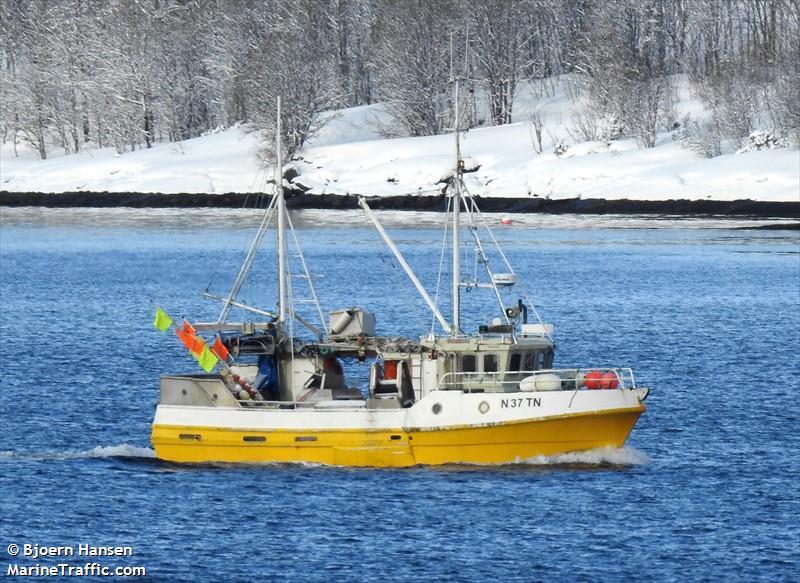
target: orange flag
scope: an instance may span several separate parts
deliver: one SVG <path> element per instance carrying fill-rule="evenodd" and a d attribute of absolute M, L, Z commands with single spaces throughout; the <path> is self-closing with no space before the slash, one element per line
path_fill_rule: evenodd
<path fill-rule="evenodd" d="M 196 334 L 196 329 L 189 323 L 184 319 L 183 322 L 183 330 L 193 335 Z"/>
<path fill-rule="evenodd" d="M 195 336 L 195 334 L 183 328 L 176 328 L 176 334 L 180 340 L 193 354 L 198 355 L 202 353 L 205 344 L 202 338 Z M 195 329 L 189 327 L 192 331 Z"/>
<path fill-rule="evenodd" d="M 192 343 L 193 345 L 194 336 L 190 333 L 186 331 L 181 327 L 176 327 L 175 332 L 179 339 L 187 348 L 191 349 Z"/>
<path fill-rule="evenodd" d="M 221 360 L 226 361 L 229 356 L 229 352 L 221 340 L 219 336 L 217 336 L 211 348 L 211 349 Z"/>
<path fill-rule="evenodd" d="M 199 356 L 203 353 L 205 348 L 207 348 L 205 342 L 201 337 L 195 336 L 193 344 L 190 350 L 195 356 Z"/>

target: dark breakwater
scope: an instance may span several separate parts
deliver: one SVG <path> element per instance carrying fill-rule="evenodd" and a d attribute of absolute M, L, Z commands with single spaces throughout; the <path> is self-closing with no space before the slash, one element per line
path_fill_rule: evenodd
<path fill-rule="evenodd" d="M 674 199 L 659 201 L 590 199 L 576 198 L 571 199 L 474 197 L 484 212 L 529 213 L 630 214 L 679 215 L 709 215 L 800 218 L 800 198 L 795 202 L 770 202 L 747 200 L 726 201 Z M 217 194 L 195 193 L 164 194 L 158 193 L 78 192 L 52 193 L 0 191 L 0 206 L 38 206 L 60 208 L 85 207 L 182 208 L 243 208 L 263 206 L 263 195 L 255 193 L 231 193 Z M 372 208 L 379 210 L 444 211 L 446 203 L 446 196 L 403 196 L 367 197 Z M 287 205 L 294 209 L 357 209 L 359 195 L 312 194 L 287 191 Z"/>

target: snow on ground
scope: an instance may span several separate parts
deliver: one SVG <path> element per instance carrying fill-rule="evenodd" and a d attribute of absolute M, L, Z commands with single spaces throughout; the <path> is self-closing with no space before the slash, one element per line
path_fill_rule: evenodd
<path fill-rule="evenodd" d="M 471 193 L 486 196 L 521 197 L 634 199 L 641 200 L 688 199 L 787 201 L 800 201 L 800 150 L 782 149 L 731 154 L 707 159 L 677 144 L 669 132 L 660 133 L 656 148 L 640 149 L 633 140 L 605 142 L 581 142 L 576 128 L 583 106 L 565 82 L 521 86 L 516 105 L 515 123 L 504 126 L 476 128 L 462 134 L 462 146 L 467 168 L 476 168 L 464 178 Z M 0 149 L 0 190 L 45 192 L 88 191 L 195 193 L 251 192 L 264 189 L 267 170 L 258 159 L 258 137 L 237 127 L 174 144 L 159 144 L 150 149 L 119 155 L 109 148 L 68 156 L 56 154 L 41 162 L 29 151 L 15 158 L 8 143 Z M 412 138 L 381 139 L 381 128 L 391 127 L 392 119 L 385 106 L 378 104 L 327 113 L 328 122 L 293 164 L 300 174 L 296 180 L 315 194 L 419 195 L 439 193 L 454 164 L 453 135 Z M 702 107 L 683 80 L 678 79 L 677 119 L 689 112 L 696 119 L 703 115 Z M 534 112 L 544 120 L 543 153 L 535 152 L 529 115 Z M 561 142 L 569 147 L 563 155 L 556 157 L 553 147 Z"/>
<path fill-rule="evenodd" d="M 52 157 L 41 161 L 30 154 L 15 158 L 6 144 L 0 151 L 0 189 L 10 191 L 48 192 L 85 191 L 189 193 L 210 193 L 247 192 L 255 190 L 264 177 L 263 172 L 259 172 L 257 153 L 259 146 L 256 135 L 246 133 L 238 127 L 181 142 L 157 144 L 152 148 L 118 155 L 113 148 L 95 149 L 67 156 L 54 152 Z"/>

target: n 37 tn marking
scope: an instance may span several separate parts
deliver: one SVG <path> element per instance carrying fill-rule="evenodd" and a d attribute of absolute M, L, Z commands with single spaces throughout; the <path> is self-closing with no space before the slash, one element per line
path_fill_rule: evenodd
<path fill-rule="evenodd" d="M 524 398 L 519 398 L 501 399 L 501 408 L 516 408 L 525 406 L 530 407 L 541 407 L 541 397 L 526 397 Z"/>

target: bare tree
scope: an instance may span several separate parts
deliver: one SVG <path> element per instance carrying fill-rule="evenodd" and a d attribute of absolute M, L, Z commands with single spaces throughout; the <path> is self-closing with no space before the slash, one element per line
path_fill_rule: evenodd
<path fill-rule="evenodd" d="M 457 5 L 455 1 L 441 0 L 434 2 L 423 0 L 410 0 L 406 2 L 394 2 L 390 0 L 379 0 L 379 17 L 375 33 L 378 41 L 372 61 L 372 66 L 375 71 L 378 98 L 387 101 L 387 107 L 408 135 L 417 136 L 441 133 L 449 124 L 449 91 L 451 42 L 450 32 L 456 29 Z M 391 135 L 395 128 L 386 128 Z"/>
<path fill-rule="evenodd" d="M 539 154 L 543 153 L 542 134 L 544 126 L 544 117 L 540 112 L 532 111 L 529 116 L 531 141 L 535 152 Z"/>
<path fill-rule="evenodd" d="M 29 143 L 43 158 L 60 145 L 68 154 L 89 146 L 115 146 L 120 152 L 199 135 L 214 127 L 241 123 L 270 135 L 276 95 L 285 97 L 284 140 L 290 152 L 298 152 L 326 117 L 321 111 L 383 100 L 400 126 L 391 129 L 406 135 L 437 134 L 451 127 L 451 60 L 467 70 L 466 123 L 510 123 L 520 80 L 547 80 L 571 72 L 589 106 L 571 128 L 578 139 L 614 139 L 621 134 L 636 138 L 643 147 L 654 145 L 657 129 L 671 123 L 671 75 L 686 73 L 711 114 L 708 122 L 691 120 L 681 129 L 720 145 L 707 151 L 732 148 L 752 131 L 767 131 L 800 143 L 800 4 L 795 0 L 406 0 L 234 0 L 224 1 L 180 0 L 5 0 L 0 3 L 0 126 L 3 140 Z"/>
<path fill-rule="evenodd" d="M 283 142 L 289 157 L 299 151 L 303 145 L 324 123 L 321 113 L 342 101 L 336 77 L 336 59 L 327 35 L 325 15 L 316 9 L 317 3 L 312 0 L 274 0 L 263 5 L 258 5 L 246 15 L 246 43 L 248 51 L 243 63 L 244 71 L 242 82 L 245 91 L 244 102 L 248 110 L 248 122 L 269 136 L 274 132 L 276 100 L 279 95 L 283 98 L 282 119 Z"/>
<path fill-rule="evenodd" d="M 374 49 L 374 38 L 373 31 L 377 15 L 377 10 L 374 2 L 353 2 L 349 0 L 329 0 L 321 3 L 320 9 L 324 10 L 332 40 L 332 45 L 336 47 L 337 71 L 337 78 L 339 85 L 339 93 L 344 101 L 343 105 L 354 106 L 372 103 L 374 97 L 372 83 L 373 72 L 369 66 L 369 60 Z"/>
<path fill-rule="evenodd" d="M 487 89 L 491 119 L 495 125 L 511 123 L 513 104 L 519 79 L 526 65 L 527 45 L 532 38 L 524 27 L 527 13 L 532 6 L 531 2 L 524 0 L 480 0 L 470 4 L 472 34 L 471 38 L 479 73 L 483 76 L 483 81 Z"/>
<path fill-rule="evenodd" d="M 589 14 L 592 27 L 587 29 L 582 37 L 575 67 L 581 75 L 580 81 L 591 109 L 599 118 L 621 124 L 623 131 L 620 135 L 629 135 L 636 138 L 642 147 L 654 147 L 656 130 L 671 112 L 671 92 L 666 75 L 669 67 L 663 52 L 652 47 L 650 40 L 660 30 L 653 22 L 661 5 L 660 0 L 652 0 L 636 3 L 629 0 L 624 2 L 594 5 Z M 613 38 L 615 43 L 607 42 Z"/>
<path fill-rule="evenodd" d="M 58 109 L 57 86 L 50 72 L 55 69 L 54 56 L 48 45 L 47 36 L 53 25 L 51 13 L 44 4 L 17 1 L 4 6 L 4 37 L 14 41 L 17 45 L 3 49 L 6 54 L 6 65 L 3 70 L 4 99 L 8 100 L 2 111 L 7 117 L 3 125 L 13 124 L 14 140 L 19 139 L 34 148 L 42 160 L 48 156 L 48 134 L 52 124 L 53 112 Z"/>

